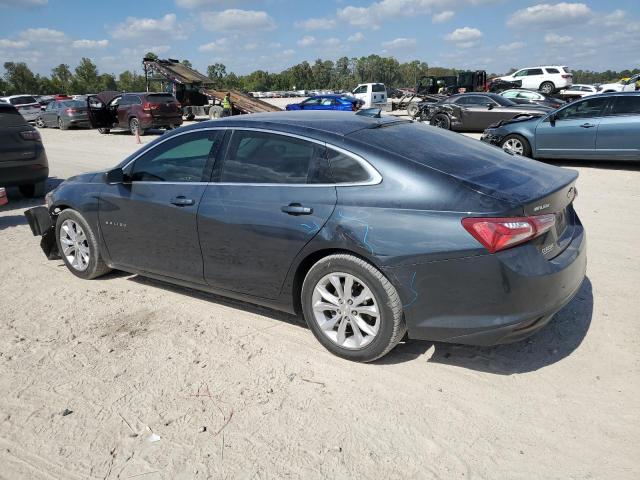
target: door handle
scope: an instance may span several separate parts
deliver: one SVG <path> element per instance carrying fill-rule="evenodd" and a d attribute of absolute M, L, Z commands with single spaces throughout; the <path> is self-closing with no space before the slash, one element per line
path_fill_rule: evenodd
<path fill-rule="evenodd" d="M 313 213 L 313 209 L 309 207 L 305 207 L 298 203 L 292 203 L 288 205 L 281 207 L 281 211 L 290 215 L 295 215 L 293 216 L 302 215 L 309 215 Z"/>
<path fill-rule="evenodd" d="M 597 126 L 595 124 L 585 123 L 579 126 L 582 128 L 592 128 Z"/>
<path fill-rule="evenodd" d="M 194 204 L 194 200 L 183 196 L 178 196 L 171 199 L 170 203 L 174 205 L 182 207 L 183 206 L 190 206 Z"/>

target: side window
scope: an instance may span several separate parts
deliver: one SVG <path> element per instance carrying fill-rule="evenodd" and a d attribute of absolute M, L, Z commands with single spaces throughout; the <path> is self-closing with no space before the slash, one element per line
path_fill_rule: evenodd
<path fill-rule="evenodd" d="M 460 106 L 468 105 L 469 103 L 470 98 L 464 94 L 453 101 L 456 105 L 462 105 Z"/>
<path fill-rule="evenodd" d="M 556 114 L 556 119 L 559 120 L 568 119 L 566 120 L 574 119 L 594 117 L 600 116 L 602 110 L 608 99 L 606 98 L 599 98 L 589 98 L 586 100 L 580 101 L 560 111 Z"/>
<path fill-rule="evenodd" d="M 364 85 L 357 88 L 352 92 L 355 94 L 360 94 L 367 93 L 367 87 L 368 86 Z"/>
<path fill-rule="evenodd" d="M 560 73 L 557 69 L 553 68 L 546 68 L 547 73 L 552 74 L 558 74 Z"/>
<path fill-rule="evenodd" d="M 522 77 L 527 75 L 527 70 L 525 69 L 518 71 L 512 75 L 515 77 Z"/>
<path fill-rule="evenodd" d="M 310 170 L 316 168 L 319 159 L 323 157 L 323 147 L 314 143 L 287 136 L 263 132 L 236 130 L 233 134 L 227 157 L 222 169 L 221 182 L 226 183 L 248 183 L 303 184 L 308 183 Z"/>
<path fill-rule="evenodd" d="M 528 76 L 541 75 L 543 74 L 543 70 L 539 68 L 535 69 L 529 69 L 528 72 Z"/>
<path fill-rule="evenodd" d="M 386 92 L 385 86 L 382 84 L 374 84 L 372 87 L 372 91 L 375 92 L 379 93 L 380 92 Z"/>
<path fill-rule="evenodd" d="M 328 149 L 327 154 L 332 179 L 334 183 L 355 183 L 368 181 L 370 176 L 366 169 L 356 160 L 350 156 L 335 150 Z"/>
<path fill-rule="evenodd" d="M 51 102 L 47 105 L 46 110 L 47 111 L 52 111 L 56 109 L 57 107 L 57 102 Z"/>
<path fill-rule="evenodd" d="M 495 103 L 491 98 L 476 95 L 472 95 L 468 97 L 467 103 L 468 105 L 477 106 L 484 106 L 489 103 L 493 104 Z"/>
<path fill-rule="evenodd" d="M 640 115 L 640 96 L 628 96 L 624 97 L 614 97 L 611 110 L 609 115 Z"/>
<path fill-rule="evenodd" d="M 301 104 L 308 106 L 319 105 L 321 100 L 321 98 L 315 97 L 316 98 L 311 98 L 306 100 Z"/>
<path fill-rule="evenodd" d="M 516 98 L 520 95 L 519 92 L 515 91 L 505 91 L 507 92 L 503 92 L 502 95 L 503 97 L 511 99 L 512 98 Z"/>
<path fill-rule="evenodd" d="M 130 104 L 142 104 L 142 101 L 140 97 L 136 95 L 132 95 L 130 98 Z"/>
<path fill-rule="evenodd" d="M 218 130 L 206 130 L 177 136 L 156 146 L 136 160 L 130 173 L 131 181 L 174 182 L 201 182 L 208 159 L 214 154 L 223 136 Z"/>
<path fill-rule="evenodd" d="M 335 100 L 332 98 L 323 98 L 321 101 L 321 105 L 324 106 L 331 106 L 335 104 Z"/>

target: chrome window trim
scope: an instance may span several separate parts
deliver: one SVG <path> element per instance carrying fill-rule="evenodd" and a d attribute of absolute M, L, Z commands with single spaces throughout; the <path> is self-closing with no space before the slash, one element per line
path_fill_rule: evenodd
<path fill-rule="evenodd" d="M 261 128 L 247 127 L 241 127 L 222 126 L 218 127 L 209 127 L 177 133 L 167 138 L 160 141 L 152 147 L 145 150 L 137 155 L 122 167 L 123 171 L 143 155 L 158 147 L 159 145 L 176 137 L 192 133 L 215 130 L 234 130 L 253 131 L 286 136 L 318 144 L 337 151 L 351 157 L 359 163 L 369 174 L 369 180 L 360 182 L 340 183 L 296 184 L 298 183 L 246 183 L 224 182 L 161 182 L 139 181 L 133 183 L 146 184 L 175 184 L 198 185 L 216 185 L 257 186 L 316 187 L 341 187 L 364 186 L 379 185 L 382 181 L 382 176 L 370 163 L 360 156 L 350 151 L 338 146 L 319 140 L 292 133 Z"/>

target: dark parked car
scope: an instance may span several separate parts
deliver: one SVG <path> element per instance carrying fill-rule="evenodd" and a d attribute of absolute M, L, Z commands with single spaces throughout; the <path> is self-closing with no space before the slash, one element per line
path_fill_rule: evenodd
<path fill-rule="evenodd" d="M 495 93 L 470 93 L 454 95 L 436 103 L 421 103 L 419 116 L 421 120 L 430 122 L 430 124 L 441 128 L 459 131 L 482 131 L 489 126 L 502 120 L 509 120 L 516 117 L 523 116 L 541 115 L 552 110 L 551 108 L 537 105 L 520 105 Z"/>
<path fill-rule="evenodd" d="M 329 351 L 352 360 L 371 361 L 389 352 L 408 331 L 409 338 L 487 345 L 518 340 L 542 328 L 577 292 L 586 272 L 585 232 L 572 206 L 577 172 L 518 158 L 472 139 L 410 121 L 333 112 L 282 112 L 231 117 L 192 125 L 154 140 L 107 172 L 86 173 L 65 181 L 48 196 L 47 205 L 25 212 L 35 234 L 44 234 L 41 244 L 50 259 L 59 252 L 72 274 L 90 280 L 114 268 L 291 312 L 301 312 L 316 337 Z"/>
<path fill-rule="evenodd" d="M 44 111 L 39 116 L 36 120 L 36 125 L 41 128 L 48 127 L 56 127 L 62 130 L 66 130 L 70 127 L 90 127 L 87 110 L 87 105 L 84 101 L 70 100 L 63 101 L 54 101 L 49 103 Z"/>
<path fill-rule="evenodd" d="M 541 105 L 554 109 L 560 107 L 566 103 L 566 101 L 541 92 L 523 89 L 511 89 L 500 93 L 500 95 L 518 104 L 528 105 L 532 104 Z"/>
<path fill-rule="evenodd" d="M 88 96 L 87 101 L 89 109 L 89 116 L 91 125 L 103 134 L 109 133 L 111 129 L 117 128 L 130 130 L 132 134 L 144 135 L 147 130 L 153 128 L 160 128 L 173 129 L 183 124 L 181 105 L 171 93 L 124 93 L 108 91 Z"/>
<path fill-rule="evenodd" d="M 540 117 L 503 122 L 487 129 L 482 136 L 483 141 L 501 147 L 510 153 L 535 158 L 547 158 L 597 160 L 640 160 L 640 92 L 628 92 L 593 95 L 577 100 L 558 110 Z"/>
<path fill-rule="evenodd" d="M 295 110 L 314 110 L 312 111 L 322 110 L 357 111 L 364 103 L 363 101 L 349 95 L 339 94 L 330 94 L 326 95 L 313 96 L 300 103 L 286 105 L 286 110 L 292 111 Z"/>
<path fill-rule="evenodd" d="M 47 156 L 38 131 L 26 121 L 14 106 L 0 102 L 0 187 L 18 186 L 21 193 L 25 196 L 30 197 L 43 196 L 45 192 L 45 184 L 49 172 Z"/>

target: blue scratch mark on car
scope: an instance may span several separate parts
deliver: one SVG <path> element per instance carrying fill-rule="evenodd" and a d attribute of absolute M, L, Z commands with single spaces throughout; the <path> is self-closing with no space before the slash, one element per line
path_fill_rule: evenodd
<path fill-rule="evenodd" d="M 368 223 L 365 222 L 360 219 L 346 216 L 339 210 L 338 215 L 339 217 L 345 220 L 354 222 L 362 224 L 365 228 L 364 233 L 362 240 L 362 243 L 369 249 L 371 254 L 374 254 L 374 250 L 372 246 L 368 243 L 369 227 Z"/>
<path fill-rule="evenodd" d="M 409 288 L 413 295 L 413 297 L 411 301 L 402 307 L 406 308 L 410 306 L 414 303 L 415 303 L 418 297 L 418 292 L 414 289 L 415 285 L 416 273 L 418 272 L 413 272 L 413 274 L 411 280 L 409 284 Z"/>
<path fill-rule="evenodd" d="M 307 229 L 307 233 L 311 233 L 309 234 L 316 233 L 318 230 L 319 232 L 320 226 L 314 221 L 313 220 L 312 225 L 308 224 L 302 224 L 300 225 L 306 229 Z"/>

